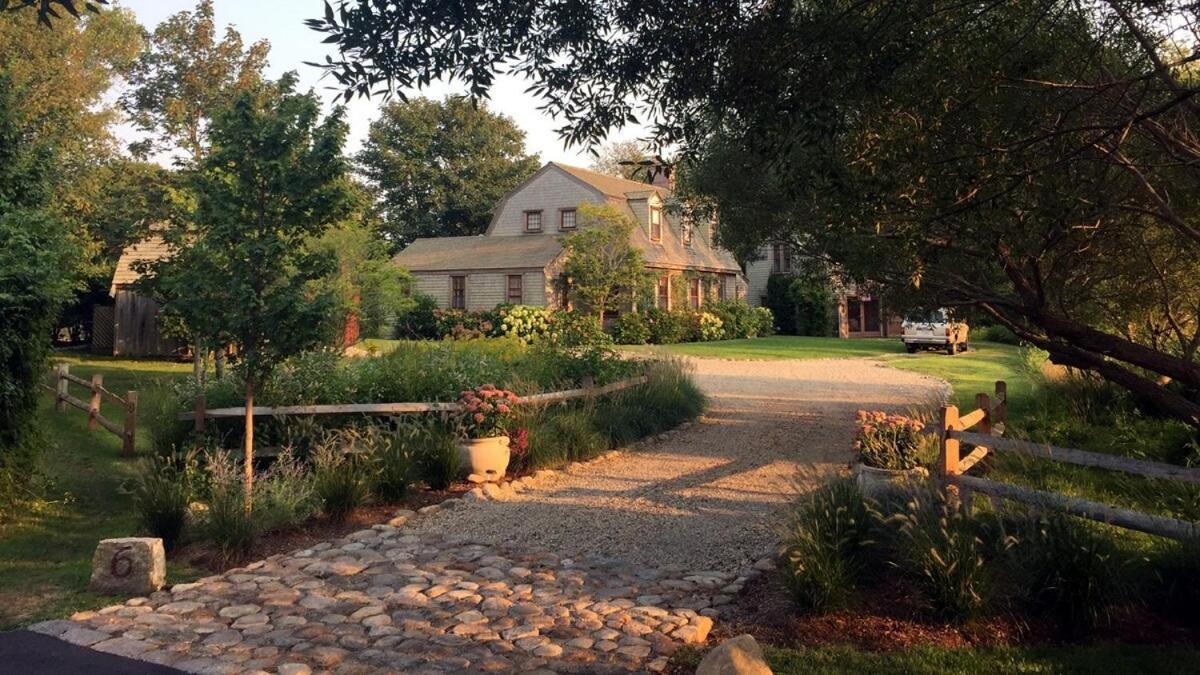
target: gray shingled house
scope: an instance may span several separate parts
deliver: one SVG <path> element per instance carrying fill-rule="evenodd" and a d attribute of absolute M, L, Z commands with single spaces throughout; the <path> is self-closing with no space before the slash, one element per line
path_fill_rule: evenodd
<path fill-rule="evenodd" d="M 417 239 L 394 258 L 394 263 L 407 269 L 414 277 L 416 289 L 434 298 L 439 307 L 480 311 L 504 303 L 567 308 L 569 300 L 562 291 L 563 250 L 559 238 L 577 229 L 576 208 L 582 203 L 610 204 L 630 214 L 640 225 L 633 233 L 633 244 L 642 251 L 647 267 L 657 274 L 655 305 L 665 308 L 684 306 L 698 308 L 715 299 L 745 298 L 746 282 L 740 267 L 730 253 L 714 246 L 711 226 L 706 223 L 691 225 L 669 208 L 674 195 L 664 178 L 651 185 L 550 162 L 498 202 L 486 234 L 479 236 L 428 238 Z"/>

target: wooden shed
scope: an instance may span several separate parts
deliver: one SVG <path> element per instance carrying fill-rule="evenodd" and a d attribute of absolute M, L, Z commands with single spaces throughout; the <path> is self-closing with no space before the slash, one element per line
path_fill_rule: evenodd
<path fill-rule="evenodd" d="M 132 285 L 141 277 L 135 268 L 136 263 L 157 261 L 169 255 L 170 249 L 165 240 L 159 234 L 152 234 L 145 239 L 125 249 L 118 261 L 110 287 L 110 295 L 115 299 L 111 314 L 99 312 L 95 315 L 96 321 L 111 315 L 111 341 L 93 342 L 93 351 L 103 350 L 115 356 L 174 356 L 186 347 L 181 341 L 163 336 L 158 325 L 159 306 L 157 302 L 136 292 Z M 103 332 L 103 327 L 94 332 Z"/>

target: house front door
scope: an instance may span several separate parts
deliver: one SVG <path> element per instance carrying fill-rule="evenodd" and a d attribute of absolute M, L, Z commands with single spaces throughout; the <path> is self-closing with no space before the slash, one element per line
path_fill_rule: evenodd
<path fill-rule="evenodd" d="M 864 331 L 869 332 L 878 333 L 880 330 L 880 304 L 878 299 L 873 299 L 862 302 L 862 306 Z"/>

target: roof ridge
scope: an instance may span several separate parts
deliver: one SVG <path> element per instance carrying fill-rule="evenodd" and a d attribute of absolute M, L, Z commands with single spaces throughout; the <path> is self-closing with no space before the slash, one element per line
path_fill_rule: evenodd
<path fill-rule="evenodd" d="M 613 194 L 601 183 L 614 182 L 630 188 L 619 193 L 623 195 L 629 192 L 654 191 L 670 194 L 671 190 L 665 187 L 633 180 L 620 176 L 615 176 L 551 160 L 548 164 L 553 165 L 584 181 L 607 194 Z"/>

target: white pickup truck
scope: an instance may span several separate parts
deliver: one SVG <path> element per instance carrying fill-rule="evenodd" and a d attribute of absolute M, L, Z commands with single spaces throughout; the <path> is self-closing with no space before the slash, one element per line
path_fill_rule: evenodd
<path fill-rule="evenodd" d="M 965 322 L 955 321 L 943 308 L 929 312 L 909 315 L 902 323 L 902 340 L 909 353 L 914 353 L 920 349 L 946 350 L 949 355 L 954 355 L 968 346 L 968 337 L 969 327 Z"/>

